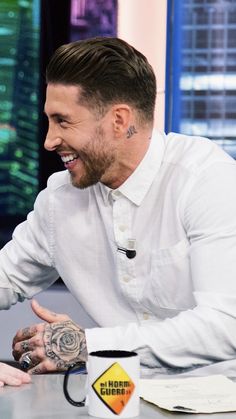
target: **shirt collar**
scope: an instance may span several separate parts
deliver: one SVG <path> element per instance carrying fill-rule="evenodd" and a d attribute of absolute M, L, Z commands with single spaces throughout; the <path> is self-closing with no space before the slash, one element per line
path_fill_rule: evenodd
<path fill-rule="evenodd" d="M 147 193 L 156 175 L 159 170 L 163 158 L 164 150 L 164 135 L 154 130 L 151 138 L 149 147 L 144 157 L 140 163 L 135 170 L 121 186 L 115 190 L 113 190 L 106 186 L 100 183 L 100 189 L 103 196 L 104 202 L 108 203 L 110 194 L 115 193 L 118 195 L 120 193 L 131 201 L 138 206 L 139 206 Z"/>
<path fill-rule="evenodd" d="M 112 189 L 101 183 L 99 183 L 100 192 L 101 192 L 103 199 L 105 204 L 108 205 L 109 203 L 109 198 L 111 191 L 113 191 Z"/>

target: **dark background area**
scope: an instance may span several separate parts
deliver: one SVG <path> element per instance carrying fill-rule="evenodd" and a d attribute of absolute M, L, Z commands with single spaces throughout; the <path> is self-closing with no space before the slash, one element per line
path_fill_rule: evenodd
<path fill-rule="evenodd" d="M 63 169 L 63 165 L 61 161 L 55 153 L 51 153 L 46 151 L 43 146 L 47 131 L 47 119 L 43 112 L 45 100 L 46 84 L 45 79 L 46 67 L 54 51 L 61 45 L 69 42 L 70 38 L 70 1 L 66 0 L 41 0 L 41 30 L 40 39 L 41 39 L 40 46 L 40 71 L 41 77 L 40 84 L 40 107 L 41 105 L 40 114 L 40 136 L 39 140 L 40 150 L 39 160 L 40 158 L 39 187 L 40 190 L 46 187 L 47 180 L 50 175 L 55 172 Z"/>

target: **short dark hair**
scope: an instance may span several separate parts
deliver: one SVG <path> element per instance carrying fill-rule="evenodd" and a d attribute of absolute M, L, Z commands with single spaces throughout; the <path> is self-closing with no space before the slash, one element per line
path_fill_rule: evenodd
<path fill-rule="evenodd" d="M 138 112 L 142 121 L 153 121 L 156 95 L 156 80 L 154 72 L 146 57 L 122 39 L 110 37 L 97 37 L 95 38 L 73 42 L 59 47 L 55 52 L 51 59 L 47 68 L 46 75 L 47 83 L 57 83 L 80 86 L 81 90 L 80 102 L 98 109 L 100 112 L 104 112 L 107 106 L 121 101 L 132 105 Z"/>

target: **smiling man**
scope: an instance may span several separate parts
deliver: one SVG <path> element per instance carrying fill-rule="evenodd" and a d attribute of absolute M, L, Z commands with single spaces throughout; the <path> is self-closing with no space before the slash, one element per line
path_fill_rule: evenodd
<path fill-rule="evenodd" d="M 84 188 L 94 185 L 101 180 L 103 176 L 107 177 L 115 161 L 115 151 L 116 143 L 110 134 L 109 141 L 106 137 L 104 128 L 106 121 L 98 115 L 97 111 L 91 112 L 85 107 L 80 104 L 81 89 L 76 86 L 66 86 L 59 84 L 55 84 L 49 83 L 47 90 L 47 98 L 45 106 L 45 111 L 48 116 L 49 124 L 49 129 L 45 144 L 45 148 L 50 151 L 56 151 L 60 156 L 66 168 L 70 172 L 72 183 L 75 187 Z M 106 115 L 108 121 L 111 115 Z"/>
<path fill-rule="evenodd" d="M 236 163 L 210 140 L 171 133 L 167 135 L 153 130 L 156 90 L 156 80 L 151 66 L 142 54 L 124 41 L 116 38 L 94 38 L 61 46 L 52 57 L 47 70 L 47 91 L 45 109 L 49 124 L 45 147 L 48 151 L 57 153 L 64 163 L 65 170 L 50 177 L 46 189 L 40 193 L 27 220 L 16 228 L 12 240 L 0 251 L 0 307 L 6 308 L 47 288 L 60 276 L 74 296 L 97 323 L 98 327 L 84 330 L 66 315 L 52 313 L 33 300 L 32 309 L 44 323 L 32 325 L 18 331 L 13 341 L 13 355 L 31 373 L 63 370 L 73 363 L 87 358 L 87 353 L 94 350 L 113 349 L 134 350 L 140 353 L 142 367 L 159 373 L 194 372 L 202 373 L 208 366 L 213 372 L 230 364 L 233 372 L 236 347 Z"/>

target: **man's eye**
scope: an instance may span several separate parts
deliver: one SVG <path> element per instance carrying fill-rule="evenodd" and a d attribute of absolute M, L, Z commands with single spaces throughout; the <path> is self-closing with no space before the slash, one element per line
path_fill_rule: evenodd
<path fill-rule="evenodd" d="M 58 124 L 62 124 L 66 122 L 63 118 L 57 118 L 57 122 Z"/>

